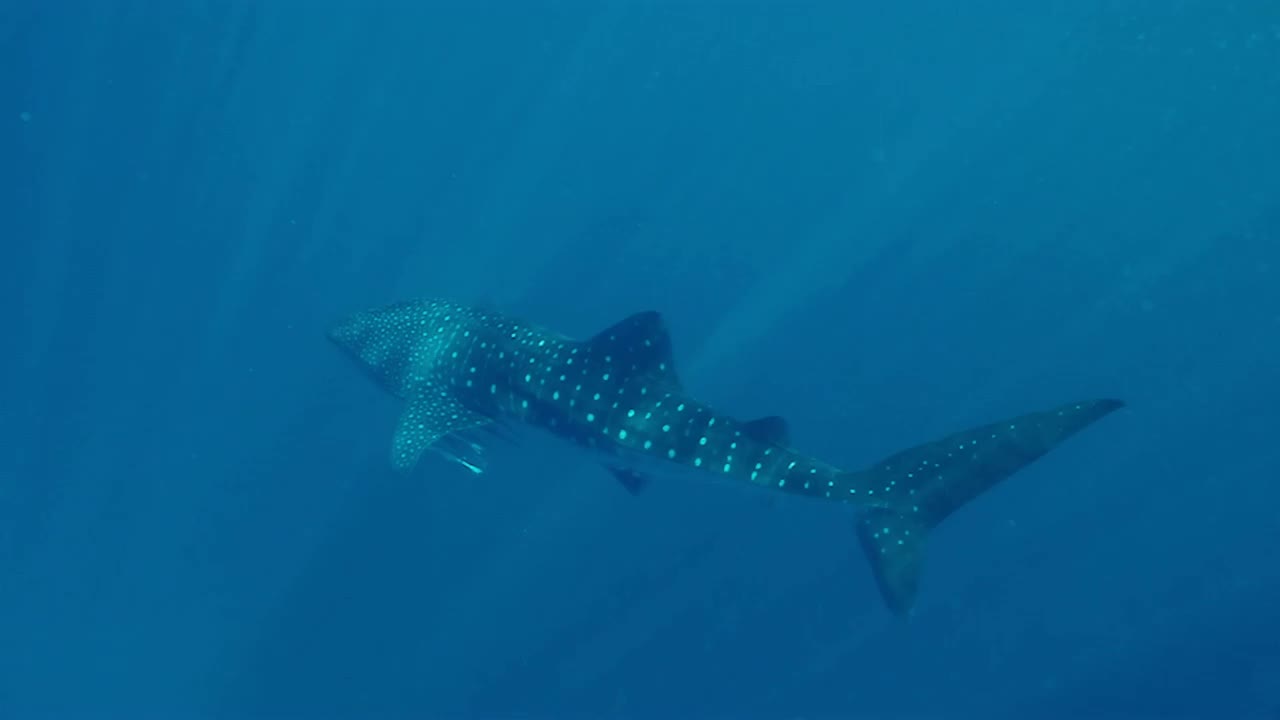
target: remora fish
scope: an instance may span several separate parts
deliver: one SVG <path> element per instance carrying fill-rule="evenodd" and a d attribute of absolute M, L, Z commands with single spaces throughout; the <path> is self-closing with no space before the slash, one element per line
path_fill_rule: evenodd
<path fill-rule="evenodd" d="M 658 312 L 635 314 L 582 342 L 495 312 L 441 300 L 423 300 L 396 304 L 353 314 L 332 327 L 329 337 L 352 354 L 383 387 L 406 402 L 394 435 L 391 458 L 396 469 L 412 469 L 424 450 L 432 449 L 480 473 L 482 447 L 467 431 L 499 428 L 510 422 L 526 423 L 607 455 L 609 469 L 630 492 L 638 492 L 646 481 L 633 460 L 648 458 L 795 495 L 855 505 L 857 533 L 886 605 L 898 615 L 908 611 L 916 597 L 924 544 L 928 532 L 958 508 L 1095 421 L 1123 405 L 1116 399 L 1083 401 L 975 428 L 894 454 L 864 470 L 845 471 L 791 449 L 786 423 L 778 416 L 742 421 L 719 413 L 685 393 L 674 369 L 670 340 Z"/>

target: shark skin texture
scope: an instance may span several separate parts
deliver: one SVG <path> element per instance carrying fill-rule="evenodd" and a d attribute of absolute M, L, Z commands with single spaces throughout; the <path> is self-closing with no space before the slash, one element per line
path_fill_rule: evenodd
<path fill-rule="evenodd" d="M 898 616 L 908 613 L 916 599 L 927 534 L 953 512 L 1081 430 L 1124 405 L 1122 401 L 1104 398 L 1075 402 L 974 428 L 895 453 L 865 469 L 847 471 L 791 449 L 787 422 L 775 416 L 743 421 L 721 414 L 686 393 L 675 371 L 670 340 L 660 314 L 650 311 L 632 315 L 582 342 L 492 310 L 427 298 L 358 312 L 338 321 L 328 333 L 383 388 L 405 402 L 392 442 L 391 464 L 408 472 L 429 449 L 478 474 L 484 470 L 482 432 L 502 435 L 519 424 L 537 428 L 596 453 L 628 493 L 641 493 L 650 476 L 640 467 L 665 466 L 691 470 L 784 493 L 854 506 L 857 536 L 887 607 Z"/>

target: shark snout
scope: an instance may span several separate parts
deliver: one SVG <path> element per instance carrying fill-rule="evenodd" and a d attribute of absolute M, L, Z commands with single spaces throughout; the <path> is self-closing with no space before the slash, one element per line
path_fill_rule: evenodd
<path fill-rule="evenodd" d="M 363 313 L 355 313 L 341 318 L 330 327 L 327 332 L 328 338 L 336 344 L 349 351 L 356 352 L 362 343 L 361 339 L 365 336 L 368 326 L 368 320 L 362 317 Z"/>

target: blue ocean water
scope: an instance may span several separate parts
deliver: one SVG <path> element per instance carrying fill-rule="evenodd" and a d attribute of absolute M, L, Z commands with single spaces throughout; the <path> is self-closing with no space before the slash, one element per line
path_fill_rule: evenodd
<path fill-rule="evenodd" d="M 729 718 L 1274 718 L 1280 715 L 1280 441 L 1280 5 L 1202 0 L 806 2 L 333 2 L 12 0 L 0 7 L 0 509 L 0 718 Z M 664 313 L 686 387 L 736 416 L 785 415 L 798 447 L 847 468 L 965 427 L 1088 397 L 1121 396 L 1130 404 L 956 514 L 933 535 L 918 607 L 905 621 L 885 611 L 855 540 L 848 509 L 695 481 L 660 479 L 633 498 L 592 462 L 548 441 L 494 446 L 490 471 L 478 477 L 434 457 L 402 476 L 387 461 L 398 404 L 362 378 L 323 336 L 332 320 L 352 310 L 421 295 L 486 303 L 582 338 L 642 308 Z"/>

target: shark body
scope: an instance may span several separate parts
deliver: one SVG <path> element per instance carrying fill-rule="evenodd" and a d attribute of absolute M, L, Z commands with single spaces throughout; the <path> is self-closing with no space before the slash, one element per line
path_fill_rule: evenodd
<path fill-rule="evenodd" d="M 405 401 L 392 443 L 391 463 L 400 470 L 411 470 L 425 450 L 437 451 L 474 472 L 482 472 L 482 447 L 472 431 L 525 423 L 605 455 L 608 468 L 631 493 L 640 492 L 648 477 L 636 469 L 636 458 L 681 466 L 784 493 L 856 506 L 856 532 L 887 606 L 898 615 L 907 612 L 915 601 L 926 534 L 948 515 L 1078 431 L 1124 404 L 1112 399 L 1089 400 L 978 427 L 893 454 L 866 469 L 847 471 L 796 451 L 790 445 L 786 423 L 776 416 L 744 421 L 721 414 L 686 393 L 675 372 L 669 336 L 658 312 L 638 312 L 583 342 L 490 310 L 439 300 L 419 300 L 354 313 L 330 328 L 330 338 L 352 354 L 380 385 Z"/>

